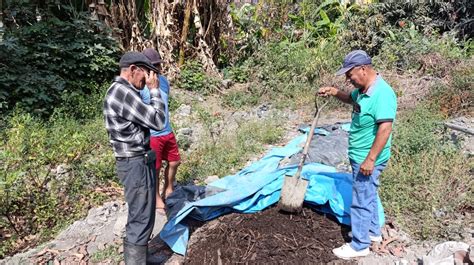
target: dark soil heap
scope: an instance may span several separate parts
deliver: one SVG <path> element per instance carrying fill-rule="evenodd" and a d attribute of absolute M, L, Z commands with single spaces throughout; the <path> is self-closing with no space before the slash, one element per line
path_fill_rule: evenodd
<path fill-rule="evenodd" d="M 333 248 L 341 246 L 345 242 L 342 234 L 347 234 L 347 229 L 324 216 L 306 208 L 298 215 L 285 214 L 278 211 L 276 206 L 264 211 L 254 214 L 240 214 L 234 213 L 220 217 L 217 221 L 213 221 L 201 227 L 196 231 L 196 235 L 192 235 L 184 264 L 231 264 L 240 263 L 263 264 L 287 263 L 292 264 L 352 264 L 338 259 L 332 253 Z"/>

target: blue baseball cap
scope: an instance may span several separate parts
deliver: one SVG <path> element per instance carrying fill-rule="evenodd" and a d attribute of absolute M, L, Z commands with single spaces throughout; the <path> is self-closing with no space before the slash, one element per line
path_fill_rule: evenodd
<path fill-rule="evenodd" d="M 353 68 L 357 66 L 364 65 L 368 65 L 372 64 L 372 61 L 370 57 L 365 51 L 361 50 L 356 50 L 352 51 L 346 55 L 343 62 L 343 66 L 336 72 L 336 75 L 342 75 L 344 74 Z"/>

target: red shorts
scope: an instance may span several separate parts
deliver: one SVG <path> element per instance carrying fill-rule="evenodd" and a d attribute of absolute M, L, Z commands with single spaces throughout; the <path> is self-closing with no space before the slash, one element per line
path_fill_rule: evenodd
<path fill-rule="evenodd" d="M 156 153 L 156 169 L 161 169 L 162 160 L 165 160 L 169 162 L 180 161 L 180 157 L 178 147 L 174 133 L 170 133 L 170 134 L 162 136 L 151 136 L 150 141 L 150 146 Z"/>

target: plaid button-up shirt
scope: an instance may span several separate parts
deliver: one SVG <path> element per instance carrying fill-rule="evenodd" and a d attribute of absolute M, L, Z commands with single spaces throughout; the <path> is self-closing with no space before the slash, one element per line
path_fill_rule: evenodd
<path fill-rule="evenodd" d="M 155 97 L 151 96 L 150 105 L 143 103 L 140 97 L 139 91 L 125 79 L 119 76 L 114 78 L 113 82 L 106 94 L 103 109 L 105 124 L 114 153 L 116 157 L 132 157 L 144 154 L 149 148 L 149 128 L 159 131 L 164 128 L 165 119 L 164 104 L 158 93 Z"/>

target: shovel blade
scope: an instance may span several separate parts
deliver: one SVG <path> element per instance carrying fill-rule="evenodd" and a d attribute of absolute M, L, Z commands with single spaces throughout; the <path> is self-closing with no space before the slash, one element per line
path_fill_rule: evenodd
<path fill-rule="evenodd" d="M 301 211 L 304 199 L 308 184 L 308 180 L 303 179 L 300 177 L 289 176 L 285 176 L 284 183 L 282 187 L 280 200 L 279 205 L 280 210 L 291 213 L 296 213 Z"/>

